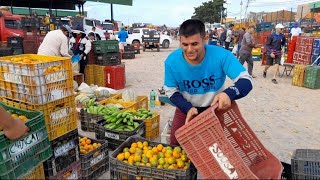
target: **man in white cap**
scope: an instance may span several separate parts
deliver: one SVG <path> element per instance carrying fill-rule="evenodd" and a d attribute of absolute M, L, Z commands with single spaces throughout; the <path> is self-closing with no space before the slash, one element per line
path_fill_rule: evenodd
<path fill-rule="evenodd" d="M 38 50 L 38 55 L 58 56 L 67 57 L 71 57 L 68 52 L 69 48 L 68 47 L 68 39 L 71 35 L 72 31 L 70 27 L 67 25 L 63 25 L 59 29 L 48 32 L 40 46 Z"/>
<path fill-rule="evenodd" d="M 282 24 L 277 24 L 275 28 L 276 28 L 276 31 L 269 36 L 266 44 L 267 56 L 265 69 L 263 73 L 263 77 L 266 78 L 268 68 L 274 64 L 275 64 L 275 68 L 274 75 L 272 81 L 274 84 L 278 84 L 277 79 L 276 81 L 276 76 L 279 71 L 279 65 L 281 60 L 282 50 L 285 44 L 285 36 L 281 33 L 284 27 Z"/>

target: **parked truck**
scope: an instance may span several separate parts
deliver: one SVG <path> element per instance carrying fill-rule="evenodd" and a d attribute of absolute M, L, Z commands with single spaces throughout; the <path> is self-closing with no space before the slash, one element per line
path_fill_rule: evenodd
<path fill-rule="evenodd" d="M 23 17 L 18 15 L 14 15 L 10 12 L 6 11 L 0 11 L 0 41 L 2 42 L 6 42 L 8 37 L 23 37 L 23 32 L 21 28 L 21 19 Z"/>

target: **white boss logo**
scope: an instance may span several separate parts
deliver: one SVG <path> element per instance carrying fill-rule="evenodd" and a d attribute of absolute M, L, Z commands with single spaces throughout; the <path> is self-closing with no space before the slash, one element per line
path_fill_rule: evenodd
<path fill-rule="evenodd" d="M 220 148 L 219 148 L 217 143 L 214 143 L 213 146 L 209 147 L 209 150 L 212 154 L 225 174 L 230 178 L 228 179 L 238 179 L 238 175 L 236 170 L 231 164 L 228 159 L 223 153 Z"/>

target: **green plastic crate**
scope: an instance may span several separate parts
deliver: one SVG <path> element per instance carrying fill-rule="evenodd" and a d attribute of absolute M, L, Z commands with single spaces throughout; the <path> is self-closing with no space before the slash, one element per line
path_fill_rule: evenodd
<path fill-rule="evenodd" d="M 51 146 L 49 141 L 46 127 L 43 114 L 40 112 L 34 112 L 20 109 L 8 106 L 1 102 L 0 101 L 0 105 L 7 110 L 9 110 L 13 113 L 20 115 L 25 115 L 29 120 L 25 123 L 29 128 L 28 134 L 21 138 L 17 140 L 13 141 L 6 138 L 3 132 L 0 133 L 0 179 L 16 179 L 19 177 L 24 175 L 32 169 L 44 161 L 50 158 L 52 154 Z"/>
<path fill-rule="evenodd" d="M 320 66 L 308 66 L 305 71 L 305 75 L 304 84 L 305 87 L 313 89 L 320 89 Z"/>
<path fill-rule="evenodd" d="M 119 52 L 119 42 L 116 40 L 106 40 L 102 41 L 95 41 L 93 46 L 94 50 L 94 52 L 98 54 L 105 53 Z"/>

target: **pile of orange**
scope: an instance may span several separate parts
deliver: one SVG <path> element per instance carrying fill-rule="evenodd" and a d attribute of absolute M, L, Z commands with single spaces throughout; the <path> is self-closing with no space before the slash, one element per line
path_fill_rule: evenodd
<path fill-rule="evenodd" d="M 25 122 L 29 121 L 28 120 L 28 118 L 26 116 L 22 115 L 18 116 L 20 115 L 15 114 L 11 114 L 11 118 L 12 117 L 16 119 L 19 119 Z"/>
<path fill-rule="evenodd" d="M 164 147 L 161 143 L 155 146 L 149 146 L 149 143 L 146 141 L 142 142 L 138 141 L 131 144 L 131 146 L 124 148 L 122 152 L 117 155 L 117 159 L 131 165 L 140 166 L 146 166 L 167 169 L 182 169 L 186 170 L 190 165 L 190 161 L 187 156 L 184 150 L 179 147 L 171 148 L 173 147 L 169 146 Z"/>
<path fill-rule="evenodd" d="M 80 151 L 81 154 L 86 154 L 91 151 L 101 146 L 101 144 L 99 143 L 95 143 L 91 144 L 92 142 L 89 138 L 85 137 L 79 137 L 79 141 Z"/>

